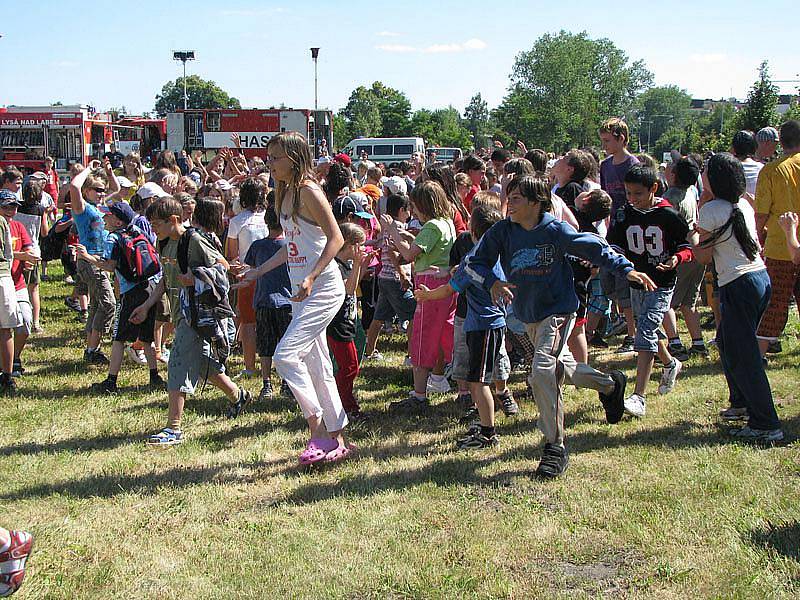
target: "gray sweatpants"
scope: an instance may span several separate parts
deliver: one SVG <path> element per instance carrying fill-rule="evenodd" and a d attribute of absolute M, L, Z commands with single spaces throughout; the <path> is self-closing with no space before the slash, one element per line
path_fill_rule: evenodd
<path fill-rule="evenodd" d="M 88 316 L 85 330 L 88 334 L 91 330 L 107 333 L 113 321 L 116 307 L 116 301 L 111 283 L 108 274 L 99 268 L 83 260 L 77 260 L 77 274 L 79 278 L 88 288 L 89 299 Z"/>
<path fill-rule="evenodd" d="M 575 322 L 575 315 L 553 315 L 539 322 L 526 324 L 527 333 L 535 348 L 531 374 L 529 378 L 539 412 L 538 426 L 548 443 L 564 446 L 564 419 L 562 390 L 565 378 L 574 386 L 589 388 L 605 393 L 610 393 L 614 388 L 614 382 L 611 377 L 583 363 L 577 363 L 566 344 Z"/>

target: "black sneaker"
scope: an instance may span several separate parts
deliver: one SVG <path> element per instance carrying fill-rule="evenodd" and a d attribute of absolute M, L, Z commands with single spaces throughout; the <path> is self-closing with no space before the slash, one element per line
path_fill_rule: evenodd
<path fill-rule="evenodd" d="M 272 399 L 274 393 L 272 385 L 270 381 L 264 381 L 262 388 L 257 398 L 258 402 L 265 402 Z"/>
<path fill-rule="evenodd" d="M 420 399 L 415 394 L 411 393 L 407 398 L 398 401 L 394 401 L 389 404 L 389 410 L 401 412 L 421 412 L 427 410 L 430 406 L 427 398 Z"/>
<path fill-rule="evenodd" d="M 14 396 L 17 391 L 17 387 L 16 383 L 13 378 L 9 375 L 3 374 L 0 380 L 0 396 Z"/>
<path fill-rule="evenodd" d="M 507 417 L 514 416 L 519 413 L 519 407 L 510 390 L 508 390 L 503 394 L 496 396 L 495 405 L 495 410 L 497 410 L 499 406 Z"/>
<path fill-rule="evenodd" d="M 109 361 L 102 351 L 98 349 L 94 350 L 90 350 L 86 349 L 84 353 L 84 360 L 90 364 L 97 365 L 108 365 Z"/>
<path fill-rule="evenodd" d="M 474 404 L 467 408 L 464 414 L 460 419 L 460 422 L 465 423 L 469 423 L 479 417 L 479 414 L 476 406 Z"/>
<path fill-rule="evenodd" d="M 64 304 L 72 311 L 80 313 L 82 310 L 80 304 L 78 300 L 70 296 L 69 296 L 64 299 Z"/>
<path fill-rule="evenodd" d="M 237 401 L 229 404 L 227 415 L 228 419 L 234 419 L 241 415 L 252 400 L 252 396 L 251 393 L 243 388 L 239 388 L 239 396 Z"/>
<path fill-rule="evenodd" d="M 613 391 L 609 394 L 599 393 L 600 400 L 605 410 L 607 422 L 614 425 L 620 421 L 624 413 L 624 406 L 625 392 L 627 381 L 627 376 L 622 372 L 618 370 L 613 370 L 607 374 L 613 379 L 615 386 Z"/>
<path fill-rule="evenodd" d="M 630 336 L 625 336 L 621 345 L 615 352 L 619 354 L 625 353 L 629 353 L 634 352 L 634 338 Z"/>
<path fill-rule="evenodd" d="M 161 376 L 157 374 L 156 376 L 150 378 L 147 388 L 154 391 L 162 391 L 166 389 L 167 384 L 165 380 Z"/>
<path fill-rule="evenodd" d="M 689 356 L 689 352 L 683 344 L 669 344 L 668 349 L 669 353 L 680 361 L 684 361 L 688 360 Z"/>
<path fill-rule="evenodd" d="M 86 324 L 88 320 L 88 310 L 79 310 L 76 318 L 77 318 L 78 322 L 83 323 L 81 324 Z"/>
<path fill-rule="evenodd" d="M 288 384 L 283 380 L 280 389 L 280 394 L 285 398 L 289 399 L 294 400 L 294 396 L 292 391 Z"/>
<path fill-rule="evenodd" d="M 91 389 L 90 387 L 92 393 L 101 395 L 114 394 L 118 393 L 118 389 L 117 384 L 110 382 L 107 378 L 102 381 L 91 384 Z"/>
<path fill-rule="evenodd" d="M 15 359 L 13 363 L 11 376 L 16 378 L 20 377 L 25 373 L 25 369 L 21 366 L 21 360 Z"/>
<path fill-rule="evenodd" d="M 782 352 L 782 345 L 780 340 L 770 341 L 766 353 L 769 354 L 778 354 Z"/>
<path fill-rule="evenodd" d="M 467 437 L 459 439 L 456 443 L 456 447 L 461 450 L 480 449 L 495 447 L 499 446 L 500 440 L 496 433 L 490 437 L 487 437 L 480 433 L 480 428 L 478 431 L 470 433 Z"/>
<path fill-rule="evenodd" d="M 699 356 L 705 358 L 709 358 L 709 352 L 708 348 L 704 345 L 696 345 L 694 344 L 689 347 L 688 352 L 688 356 Z"/>
<path fill-rule="evenodd" d="M 552 479 L 564 473 L 568 466 L 569 460 L 566 448 L 554 445 L 546 442 L 542 457 L 536 471 L 536 475 L 543 478 Z"/>
<path fill-rule="evenodd" d="M 588 341 L 588 345 L 591 347 L 600 348 L 608 348 L 609 346 L 608 342 L 596 331 Z"/>

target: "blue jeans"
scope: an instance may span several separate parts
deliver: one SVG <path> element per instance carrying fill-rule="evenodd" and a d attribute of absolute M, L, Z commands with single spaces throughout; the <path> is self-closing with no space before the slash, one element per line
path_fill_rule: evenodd
<path fill-rule="evenodd" d="M 730 405 L 738 408 L 747 407 L 749 415 L 749 426 L 754 429 L 768 430 L 780 428 L 780 423 L 775 409 L 770 386 L 764 367 L 756 336 L 758 325 L 771 297 L 771 284 L 766 269 L 745 274 L 720 288 L 720 302 L 721 320 L 716 336 L 724 373 L 730 392 Z"/>
<path fill-rule="evenodd" d="M 665 314 L 670 309 L 670 303 L 674 288 L 666 288 L 660 287 L 652 291 L 648 291 L 631 288 L 630 295 L 632 309 L 636 319 L 636 332 L 634 344 L 634 348 L 637 352 L 644 351 L 656 353 L 658 349 L 658 341 L 666 339 L 666 335 L 661 329 Z"/>

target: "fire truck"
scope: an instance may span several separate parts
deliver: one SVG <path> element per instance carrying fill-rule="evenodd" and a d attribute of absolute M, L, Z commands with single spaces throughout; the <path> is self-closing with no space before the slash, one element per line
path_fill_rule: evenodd
<path fill-rule="evenodd" d="M 17 107 L 0 108 L 0 168 L 10 165 L 37 170 L 42 170 L 45 156 L 53 156 L 57 170 L 64 173 L 72 163 L 80 163 L 87 166 L 92 159 L 99 158 L 110 150 L 113 143 L 123 155 L 140 149 L 144 127 L 112 123 L 110 114 L 96 112 L 91 106 L 75 105 L 71 106 Z"/>
<path fill-rule="evenodd" d="M 266 145 L 271 138 L 281 132 L 298 131 L 308 138 L 314 157 L 318 156 L 322 147 L 333 148 L 332 112 L 323 110 L 282 108 L 272 109 L 197 109 L 180 110 L 166 115 L 167 138 L 167 148 L 177 153 L 184 149 L 190 153 L 196 150 L 204 151 L 208 159 L 215 150 L 225 147 L 232 147 L 231 134 L 238 133 L 244 153 L 247 157 L 257 156 L 266 158 Z"/>
<path fill-rule="evenodd" d="M 166 149 L 167 131 L 166 120 L 141 117 L 126 116 L 118 119 L 114 124 L 114 130 L 119 131 L 117 148 L 121 153 L 126 155 L 130 152 L 137 151 L 144 160 L 157 152 Z"/>

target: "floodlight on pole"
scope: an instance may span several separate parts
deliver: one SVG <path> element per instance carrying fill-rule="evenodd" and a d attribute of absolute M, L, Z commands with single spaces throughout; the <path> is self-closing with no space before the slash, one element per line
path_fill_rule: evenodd
<path fill-rule="evenodd" d="M 315 112 L 318 108 L 318 75 L 317 67 L 318 63 L 319 47 L 310 48 L 312 57 L 314 64 L 314 106 Z"/>
<path fill-rule="evenodd" d="M 184 97 L 184 110 L 188 110 L 188 97 L 186 75 L 186 61 L 195 60 L 195 52 L 193 51 L 173 51 L 173 60 L 180 61 L 183 63 L 183 75 Z"/>

